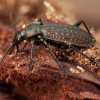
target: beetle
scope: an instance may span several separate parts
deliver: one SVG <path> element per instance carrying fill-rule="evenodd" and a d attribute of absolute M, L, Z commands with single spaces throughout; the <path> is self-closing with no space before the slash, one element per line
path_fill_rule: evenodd
<path fill-rule="evenodd" d="M 66 45 L 67 47 L 67 45 L 71 47 L 82 55 L 84 56 L 91 61 L 96 63 L 99 64 L 100 64 L 100 62 L 97 62 L 91 58 L 90 58 L 86 55 L 78 50 L 75 46 L 84 47 L 88 47 L 93 46 L 96 42 L 96 41 L 92 35 L 91 34 L 85 23 L 81 20 L 77 22 L 73 25 L 57 23 L 49 22 L 42 23 L 41 19 L 39 17 L 37 22 L 31 22 L 33 23 L 23 25 L 23 29 L 19 31 L 16 31 L 16 29 L 14 25 L 13 26 L 13 27 L 15 31 L 15 35 L 11 46 L 7 51 L 3 57 L 0 63 L 2 63 L 3 60 L 8 52 L 12 53 L 12 50 L 13 52 L 15 45 L 17 49 L 17 54 L 19 51 L 19 44 L 24 41 L 26 41 L 25 45 L 21 48 L 24 49 L 27 44 L 27 42 L 31 42 L 32 47 L 31 48 L 30 55 L 30 59 L 29 68 L 31 72 L 33 68 L 32 65 L 33 67 L 33 61 L 34 55 L 33 57 L 34 47 L 34 43 L 38 41 L 43 43 L 46 46 L 53 57 L 58 64 L 65 76 L 67 77 L 67 75 L 62 65 L 58 59 L 55 55 L 50 48 L 48 44 L 48 42 L 52 41 L 58 44 Z M 87 31 L 83 30 L 84 29 L 79 28 L 79 26 L 82 22 L 85 27 Z"/>

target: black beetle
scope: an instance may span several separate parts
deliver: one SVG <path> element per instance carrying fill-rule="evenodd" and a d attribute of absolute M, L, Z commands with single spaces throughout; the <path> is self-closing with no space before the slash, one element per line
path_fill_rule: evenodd
<path fill-rule="evenodd" d="M 47 41 L 52 41 L 58 44 L 67 45 L 71 47 L 77 51 L 91 61 L 96 63 L 100 64 L 100 62 L 97 62 L 91 58 L 90 58 L 86 55 L 78 50 L 75 46 L 85 47 L 89 47 L 95 44 L 96 42 L 96 41 L 93 37 L 89 31 L 89 30 L 84 22 L 80 20 L 81 21 L 79 21 L 73 25 L 57 23 L 47 22 L 43 24 L 40 18 L 39 17 L 37 22 L 35 22 L 28 24 L 23 25 L 23 29 L 17 32 L 15 29 L 15 36 L 14 38 L 11 46 L 7 51 L 3 57 L 0 63 L 2 62 L 8 52 L 12 53 L 13 50 L 16 45 L 17 49 L 17 53 L 19 50 L 19 46 L 18 46 L 21 42 L 26 41 L 25 46 L 24 44 L 23 48 L 26 46 L 27 42 L 31 42 L 32 47 L 31 49 L 29 68 L 31 72 L 33 68 L 32 66 L 33 62 L 33 47 L 34 43 L 38 41 L 43 42 L 48 49 L 51 54 L 58 64 L 61 69 L 67 78 L 67 75 L 62 65 L 57 58 L 48 45 Z M 88 32 L 84 31 L 86 30 L 80 29 L 78 26 L 82 23 L 83 23 L 87 31 Z M 13 24 L 14 30 L 15 28 Z"/>

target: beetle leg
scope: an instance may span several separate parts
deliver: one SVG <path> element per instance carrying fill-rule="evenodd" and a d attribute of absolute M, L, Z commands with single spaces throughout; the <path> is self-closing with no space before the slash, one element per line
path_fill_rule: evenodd
<path fill-rule="evenodd" d="M 79 26 L 82 22 L 88 32 L 90 34 L 91 34 L 89 30 L 84 21 L 80 20 L 73 25 L 79 27 Z"/>
<path fill-rule="evenodd" d="M 60 68 L 66 77 L 67 79 L 68 77 L 65 70 L 64 69 L 62 65 L 55 55 L 52 51 L 49 46 L 45 40 L 43 40 L 43 42 L 48 49 L 51 54 L 55 60 L 58 64 Z"/>
<path fill-rule="evenodd" d="M 24 45 L 19 51 L 22 52 L 26 46 L 28 42 L 27 41 Z"/>
<path fill-rule="evenodd" d="M 34 48 L 33 50 L 34 42 L 36 41 L 32 40 L 31 43 L 32 47 L 30 51 L 30 60 L 29 67 L 30 73 L 32 73 L 33 65 L 32 67 L 33 63 L 33 57 L 34 59 L 33 52 Z"/>
<path fill-rule="evenodd" d="M 0 65 L 4 59 L 9 51 L 11 50 L 11 52 L 12 52 L 16 43 L 16 41 L 13 43 L 12 44 L 8 50 L 6 52 L 0 62 Z"/>
<path fill-rule="evenodd" d="M 11 55 L 13 50 L 14 50 L 14 46 L 15 47 L 14 45 L 11 49 L 9 54 Z"/>
<path fill-rule="evenodd" d="M 22 52 L 26 46 L 28 42 L 27 41 L 21 49 L 20 50 L 18 45 L 16 45 L 17 50 L 16 53 L 17 54 L 18 52 Z M 12 52 L 11 50 L 10 55 Z"/>
<path fill-rule="evenodd" d="M 37 18 L 37 21 L 40 22 L 40 25 L 44 25 L 43 24 L 41 20 L 41 18 Z"/>
<path fill-rule="evenodd" d="M 17 50 L 16 53 L 16 55 L 19 51 L 19 47 L 20 46 L 16 45 Z"/>
<path fill-rule="evenodd" d="M 75 50 L 88 59 L 92 62 L 97 63 L 95 64 L 100 64 L 100 62 L 98 62 L 89 57 L 83 53 L 78 50 L 77 48 L 70 44 L 68 45 L 70 46 Z"/>

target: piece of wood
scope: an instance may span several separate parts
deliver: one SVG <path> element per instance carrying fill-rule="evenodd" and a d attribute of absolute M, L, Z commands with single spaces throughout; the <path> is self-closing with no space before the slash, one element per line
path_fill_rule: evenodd
<path fill-rule="evenodd" d="M 72 100 L 77 98 L 78 99 L 83 99 L 87 98 L 94 99 L 100 99 L 100 88 L 96 86 L 99 85 L 100 85 L 100 81 L 96 75 L 96 74 L 91 71 L 92 70 L 83 65 L 76 63 L 71 63 L 67 61 L 62 60 L 61 62 L 68 76 L 68 78 L 65 77 L 58 65 L 46 48 L 42 45 L 38 46 L 34 46 L 34 67 L 31 75 L 30 72 L 28 68 L 29 61 L 30 47 L 32 46 L 28 45 L 24 51 L 25 52 L 21 52 L 16 55 L 15 51 L 13 51 L 12 55 L 7 55 L 6 57 L 0 66 L 0 80 L 4 81 L 7 83 L 8 83 L 12 84 L 18 88 L 19 92 L 19 94 L 21 94 L 28 98 L 28 99 L 41 100 L 65 100 L 70 98 Z M 0 40 L 3 42 L 0 42 L 0 51 L 4 53 L 9 46 L 9 43 L 12 41 L 5 37 Z M 51 45 L 51 47 L 54 52 L 59 49 Z M 9 37 L 7 29 L 5 27 L 5 35 L 6 33 L 8 38 Z M 1 32 L 1 36 L 3 36 L 4 33 Z M 3 47 L 3 44 L 6 44 L 6 46 Z M 57 56 L 61 56 L 59 53 Z M 64 59 L 66 58 L 61 57 Z M 85 59 L 84 57 L 83 61 Z"/>

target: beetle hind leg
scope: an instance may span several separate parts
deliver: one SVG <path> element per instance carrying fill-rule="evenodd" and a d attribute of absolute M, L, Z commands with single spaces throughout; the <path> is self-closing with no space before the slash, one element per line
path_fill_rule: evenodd
<path fill-rule="evenodd" d="M 70 46 L 75 50 L 88 59 L 92 62 L 94 62 L 96 64 L 100 65 L 100 62 L 98 62 L 84 54 L 85 53 L 80 52 L 77 48 L 70 44 L 68 45 Z"/>
<path fill-rule="evenodd" d="M 73 25 L 79 27 L 79 25 L 83 23 L 84 27 L 85 27 L 89 34 L 91 34 L 87 26 L 84 21 L 80 20 L 78 21 Z"/>

